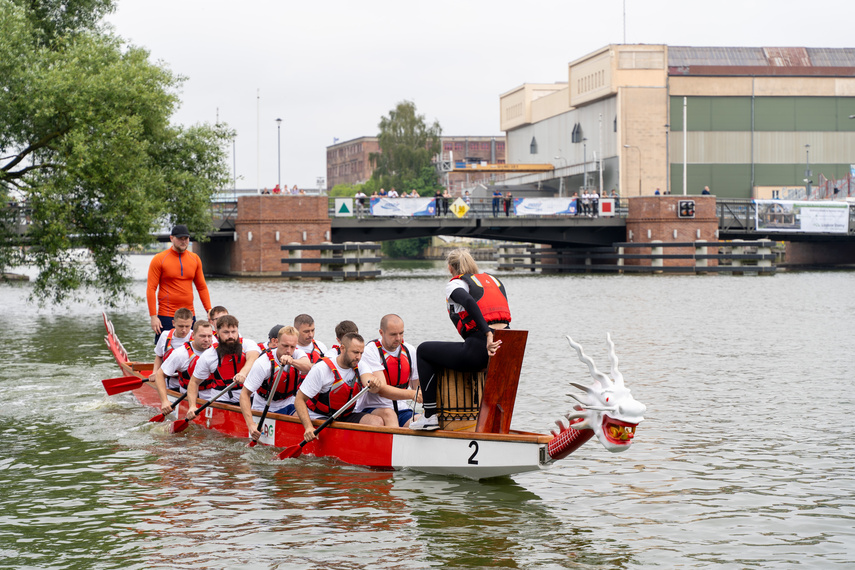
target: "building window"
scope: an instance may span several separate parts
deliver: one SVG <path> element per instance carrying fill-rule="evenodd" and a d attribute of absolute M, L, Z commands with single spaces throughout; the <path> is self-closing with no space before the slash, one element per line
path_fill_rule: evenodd
<path fill-rule="evenodd" d="M 454 150 L 462 152 L 464 149 L 464 143 L 460 142 L 455 142 L 454 145 Z"/>
<path fill-rule="evenodd" d="M 452 151 L 453 149 L 453 143 L 449 142 L 445 142 L 443 145 L 443 150 L 446 151 Z"/>
<path fill-rule="evenodd" d="M 538 152 L 537 142 L 535 137 L 533 137 L 531 141 L 530 148 L 530 154 L 537 154 Z"/>
<path fill-rule="evenodd" d="M 484 142 L 480 143 L 480 149 L 483 151 L 489 151 L 490 149 L 490 143 L 488 142 Z"/>
<path fill-rule="evenodd" d="M 573 128 L 571 135 L 571 143 L 577 143 L 581 142 L 583 137 L 582 134 L 582 129 L 580 123 L 576 123 Z"/>
<path fill-rule="evenodd" d="M 499 151 L 504 151 L 505 149 L 505 143 L 503 142 L 497 142 L 496 145 L 496 150 Z"/>

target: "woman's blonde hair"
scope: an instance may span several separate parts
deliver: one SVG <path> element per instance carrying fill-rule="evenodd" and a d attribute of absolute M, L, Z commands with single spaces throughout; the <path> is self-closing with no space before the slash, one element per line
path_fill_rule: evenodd
<path fill-rule="evenodd" d="M 475 274 L 480 273 L 478 266 L 468 249 L 460 248 L 448 252 L 446 260 L 448 265 L 455 275 L 470 274 Z"/>

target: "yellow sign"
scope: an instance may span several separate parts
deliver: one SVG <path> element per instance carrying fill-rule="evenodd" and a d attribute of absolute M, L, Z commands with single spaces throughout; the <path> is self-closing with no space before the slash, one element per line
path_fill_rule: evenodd
<path fill-rule="evenodd" d="M 464 217 L 470 208 L 462 198 L 458 197 L 450 206 L 449 209 L 459 218 Z"/>

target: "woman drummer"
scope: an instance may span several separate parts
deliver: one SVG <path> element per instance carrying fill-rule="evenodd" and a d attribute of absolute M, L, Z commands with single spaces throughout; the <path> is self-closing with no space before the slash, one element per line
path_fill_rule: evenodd
<path fill-rule="evenodd" d="M 506 329 L 512 320 L 504 286 L 496 277 L 480 271 L 476 262 L 467 249 L 454 249 L 447 255 L 447 265 L 452 278 L 446 286 L 446 297 L 449 316 L 464 342 L 448 342 L 430 341 L 421 343 L 417 350 L 417 365 L 423 394 L 424 416 L 412 422 L 409 428 L 419 430 L 434 430 L 439 428 L 436 403 L 437 383 L 437 374 L 440 369 L 450 369 L 465 372 L 476 372 L 487 368 L 489 356 L 494 355 L 502 341 L 493 341 L 493 330 Z"/>

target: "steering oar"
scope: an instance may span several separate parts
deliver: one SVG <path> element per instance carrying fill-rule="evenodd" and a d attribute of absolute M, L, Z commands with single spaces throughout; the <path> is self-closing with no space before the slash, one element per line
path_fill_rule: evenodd
<path fill-rule="evenodd" d="M 332 422 L 340 416 L 346 410 L 358 400 L 363 394 L 369 390 L 369 386 L 365 386 L 359 393 L 346 403 L 343 407 L 338 410 L 329 418 L 322 423 L 313 433 L 316 436 Z M 308 443 L 305 439 L 298 444 L 287 448 L 277 455 L 278 459 L 295 458 L 300 457 L 303 447 Z"/>
<path fill-rule="evenodd" d="M 212 404 L 224 394 L 234 388 L 239 382 L 235 380 L 211 399 L 196 410 L 195 415 L 199 418 L 200 413 Z M 170 427 L 171 433 L 177 433 L 182 431 L 188 427 L 189 423 L 185 415 L 185 419 L 178 420 L 174 421 Z"/>
<path fill-rule="evenodd" d="M 282 375 L 290 369 L 290 365 L 287 366 L 280 364 L 278 371 L 264 409 L 256 428 L 259 432 L 262 427 L 270 406 Z M 251 440 L 247 447 L 253 447 L 257 444 L 257 440 Z"/>

